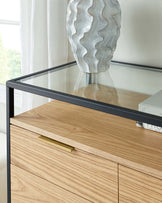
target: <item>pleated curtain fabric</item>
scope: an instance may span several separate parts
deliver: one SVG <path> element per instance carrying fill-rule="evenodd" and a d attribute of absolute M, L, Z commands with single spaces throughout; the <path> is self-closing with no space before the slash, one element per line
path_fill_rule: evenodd
<path fill-rule="evenodd" d="M 20 11 L 21 9 L 21 32 L 22 64 L 21 66 L 23 75 L 44 69 L 56 66 L 56 65 L 66 63 L 68 60 L 68 42 L 66 28 L 66 12 L 68 0 L 21 0 Z M 23 109 L 27 110 L 35 106 L 45 103 L 48 99 L 41 98 L 37 99 L 33 97 L 30 97 L 24 94 L 23 97 Z M 50 82 L 51 78 L 42 78 L 41 83 L 46 87 L 50 86 Z M 57 79 L 60 80 L 59 76 Z"/>

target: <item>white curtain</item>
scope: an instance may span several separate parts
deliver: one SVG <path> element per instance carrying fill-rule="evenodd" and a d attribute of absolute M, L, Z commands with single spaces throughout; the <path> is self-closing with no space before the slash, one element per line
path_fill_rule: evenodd
<path fill-rule="evenodd" d="M 21 33 L 22 55 L 22 75 L 26 74 L 41 70 L 47 68 L 57 66 L 55 65 L 66 63 L 68 60 L 68 42 L 66 32 L 66 16 L 67 0 L 21 0 Z M 47 100 L 43 98 L 36 99 L 26 94 L 23 98 L 23 109 L 26 110 L 34 106 L 34 102 L 37 105 L 43 104 Z M 51 80 L 47 80 L 47 78 L 42 79 L 42 84 L 47 83 Z M 49 84 L 45 84 L 46 86 Z"/>

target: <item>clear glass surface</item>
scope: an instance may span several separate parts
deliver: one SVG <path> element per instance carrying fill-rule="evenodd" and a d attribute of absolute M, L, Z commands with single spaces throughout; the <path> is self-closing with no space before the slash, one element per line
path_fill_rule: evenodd
<path fill-rule="evenodd" d="M 97 74 L 89 74 L 81 72 L 75 63 L 74 65 L 67 65 L 61 68 L 55 69 L 51 71 L 48 71 L 42 74 L 38 74 L 18 81 L 19 82 L 36 86 L 52 90 L 59 92 L 77 96 L 101 102 L 139 111 L 145 112 L 153 115 L 162 116 L 162 70 L 145 69 L 141 67 L 127 65 L 111 64 L 111 66 L 106 72 L 102 72 Z"/>

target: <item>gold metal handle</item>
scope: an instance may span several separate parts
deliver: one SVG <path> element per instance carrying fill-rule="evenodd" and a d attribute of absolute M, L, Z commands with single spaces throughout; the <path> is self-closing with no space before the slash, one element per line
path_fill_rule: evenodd
<path fill-rule="evenodd" d="M 69 152 L 72 152 L 74 149 L 74 147 L 70 146 L 65 144 L 52 139 L 48 138 L 44 136 L 39 136 L 38 139 L 44 142 L 49 144 L 54 145 L 54 146 Z"/>

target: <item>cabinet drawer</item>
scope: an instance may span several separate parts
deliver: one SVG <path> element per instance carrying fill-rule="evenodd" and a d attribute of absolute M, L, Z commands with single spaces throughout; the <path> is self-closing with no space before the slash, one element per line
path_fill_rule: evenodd
<path fill-rule="evenodd" d="M 11 202 L 14 203 L 37 203 L 35 202 L 44 203 L 61 203 L 59 202 L 70 203 L 74 202 L 77 203 L 88 203 L 89 201 L 82 198 L 59 187 L 44 180 L 25 171 L 13 165 L 11 165 Z"/>
<path fill-rule="evenodd" d="M 117 164 L 107 160 L 91 154 L 80 151 L 76 149 L 71 152 L 67 152 L 56 148 L 55 146 L 45 143 L 38 139 L 39 135 L 15 126 L 11 126 L 11 162 L 15 165 L 32 173 L 38 176 L 64 188 L 70 191 L 91 201 L 96 202 L 107 202 L 105 203 L 114 202 L 118 202 L 118 187 Z"/>
<path fill-rule="evenodd" d="M 162 180 L 158 179 L 143 173 L 133 170 L 123 166 L 119 166 L 119 202 L 122 203 L 162 203 Z"/>

